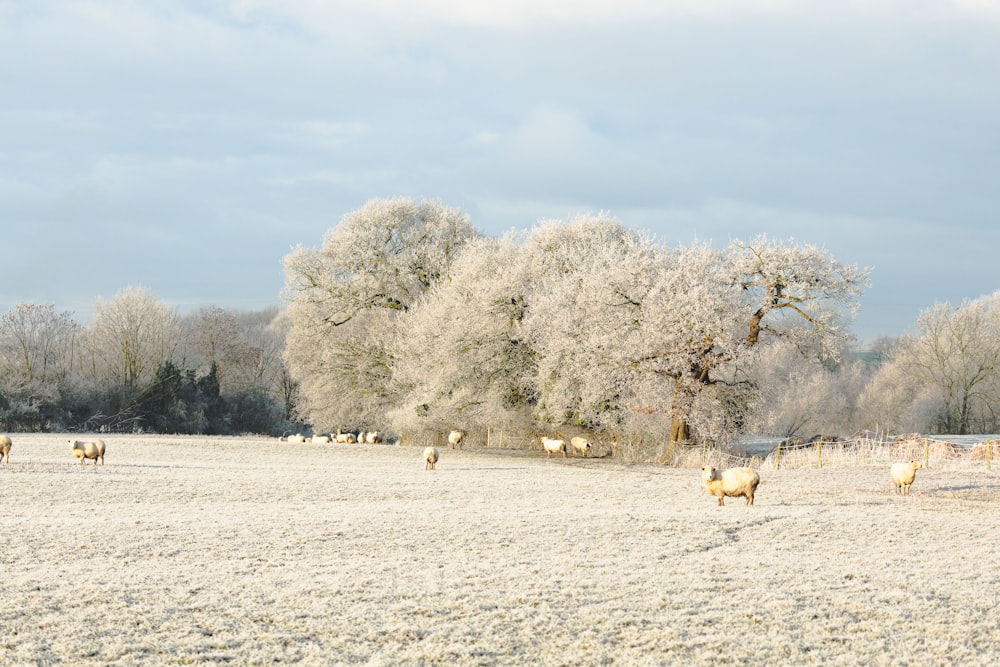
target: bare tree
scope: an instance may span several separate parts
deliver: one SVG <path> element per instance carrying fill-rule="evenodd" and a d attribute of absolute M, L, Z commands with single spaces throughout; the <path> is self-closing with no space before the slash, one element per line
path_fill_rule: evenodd
<path fill-rule="evenodd" d="M 54 305 L 17 304 L 0 319 L 0 417 L 13 430 L 41 427 L 45 421 L 55 415 L 62 394 L 68 387 L 74 347 L 74 339 L 79 327 L 69 313 L 56 313 Z"/>
<path fill-rule="evenodd" d="M 916 334 L 903 338 L 892 351 L 889 362 L 873 383 L 884 387 L 889 378 L 902 375 L 912 389 L 904 398 L 902 405 L 896 404 L 893 415 L 886 414 L 883 418 L 901 421 L 900 412 L 908 416 L 904 422 L 921 430 L 931 430 L 941 433 L 965 434 L 972 431 L 977 421 L 995 423 L 994 414 L 1000 398 L 1000 291 L 990 296 L 965 302 L 956 309 L 945 303 L 937 304 L 919 315 Z"/>
<path fill-rule="evenodd" d="M 134 390 L 151 377 L 161 363 L 171 358 L 178 341 L 177 316 L 174 310 L 167 307 L 151 293 L 142 287 L 129 287 L 119 291 L 111 300 L 98 299 L 92 323 L 86 330 L 87 347 L 82 361 L 87 373 L 97 380 L 127 390 Z"/>

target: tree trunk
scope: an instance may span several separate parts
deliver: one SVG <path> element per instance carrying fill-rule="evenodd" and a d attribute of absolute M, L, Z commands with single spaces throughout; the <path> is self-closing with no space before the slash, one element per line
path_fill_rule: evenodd
<path fill-rule="evenodd" d="M 670 437 L 667 447 L 656 463 L 667 464 L 673 461 L 677 453 L 683 445 L 690 441 L 690 427 L 686 420 L 680 416 L 674 416 L 672 419 Z"/>

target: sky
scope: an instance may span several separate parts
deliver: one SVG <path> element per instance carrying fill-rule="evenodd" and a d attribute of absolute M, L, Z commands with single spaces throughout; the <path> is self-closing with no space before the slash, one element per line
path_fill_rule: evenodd
<path fill-rule="evenodd" d="M 52 304 L 86 322 L 98 301 L 139 285 L 183 313 L 207 305 L 253 310 L 282 304 L 283 258 L 296 246 L 318 247 L 329 229 L 373 197 L 436 199 L 467 212 L 477 230 L 493 235 L 579 214 L 604 212 L 667 243 L 709 242 L 719 247 L 763 234 L 824 247 L 838 262 L 871 268 L 871 282 L 852 330 L 861 342 L 914 332 L 919 313 L 942 301 L 956 305 L 1000 289 L 996 258 L 1000 242 L 1000 0 L 547 0 L 365 0 L 0 0 L 0 313 L 19 303 Z"/>

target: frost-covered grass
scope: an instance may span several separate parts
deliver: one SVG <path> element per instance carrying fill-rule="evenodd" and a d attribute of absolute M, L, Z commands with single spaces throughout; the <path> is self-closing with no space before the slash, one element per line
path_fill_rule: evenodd
<path fill-rule="evenodd" d="M 885 465 L 762 471 L 755 507 L 730 498 L 724 508 L 703 491 L 698 470 L 622 464 L 609 459 L 546 459 L 539 452 L 442 450 L 436 471 L 424 471 L 421 446 L 293 445 L 260 439 L 109 436 L 105 467 L 73 460 L 64 435 L 13 435 L 12 463 L 0 467 L 3 509 L 0 593 L 0 665 L 232 664 L 497 665 L 685 664 L 986 665 L 1000 657 L 1000 589 L 995 548 L 1000 541 L 1000 477 L 974 466 L 919 470 L 909 497 L 894 496 Z"/>

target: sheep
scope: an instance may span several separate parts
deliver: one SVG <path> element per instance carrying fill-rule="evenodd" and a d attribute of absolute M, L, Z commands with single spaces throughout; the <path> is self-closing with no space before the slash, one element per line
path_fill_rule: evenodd
<path fill-rule="evenodd" d="M 358 435 L 358 443 L 377 444 L 383 442 L 382 434 L 377 431 L 370 431 L 368 432 L 360 432 Z"/>
<path fill-rule="evenodd" d="M 466 435 L 464 431 L 458 430 L 452 430 L 449 434 L 448 441 L 452 449 L 461 448 L 464 442 Z"/>
<path fill-rule="evenodd" d="M 102 440 L 98 439 L 90 441 L 82 441 L 71 439 L 67 441 L 70 444 L 73 455 L 80 460 L 81 465 L 88 459 L 93 459 L 96 467 L 99 458 L 102 466 L 104 465 L 104 457 L 106 448 L 105 444 Z"/>
<path fill-rule="evenodd" d="M 553 453 L 562 452 L 564 459 L 567 455 L 567 450 L 565 440 L 559 439 L 554 439 L 546 437 L 542 437 L 541 442 L 546 452 L 548 459 Z"/>
<path fill-rule="evenodd" d="M 439 451 L 434 447 L 426 447 L 423 454 L 425 462 L 425 470 L 434 470 L 439 457 Z"/>
<path fill-rule="evenodd" d="M 719 506 L 724 506 L 724 496 L 737 497 L 744 496 L 746 500 L 745 505 L 753 505 L 755 491 L 760 481 L 759 475 L 753 470 L 747 467 L 718 470 L 710 465 L 701 468 L 703 481 L 707 494 L 717 496 Z"/>
<path fill-rule="evenodd" d="M 919 461 L 913 460 L 904 463 L 900 462 L 892 464 L 890 472 L 895 493 L 905 495 L 909 495 L 909 489 L 915 478 L 916 470 L 923 467 Z"/>
<path fill-rule="evenodd" d="M 586 438 L 579 436 L 571 438 L 571 446 L 575 454 L 579 453 L 586 457 L 592 448 L 590 441 Z"/>
<path fill-rule="evenodd" d="M 9 463 L 9 453 L 12 446 L 12 441 L 7 435 L 0 435 L 0 462 Z"/>
<path fill-rule="evenodd" d="M 327 444 L 331 442 L 331 438 L 325 434 L 320 436 L 313 436 L 312 442 L 316 444 Z"/>
<path fill-rule="evenodd" d="M 288 436 L 286 442 L 294 444 L 302 444 L 308 441 L 306 438 L 300 434 L 296 434 Z"/>
<path fill-rule="evenodd" d="M 358 441 L 353 433 L 341 433 L 338 428 L 338 432 L 334 438 L 335 443 L 348 444 L 352 444 Z"/>

